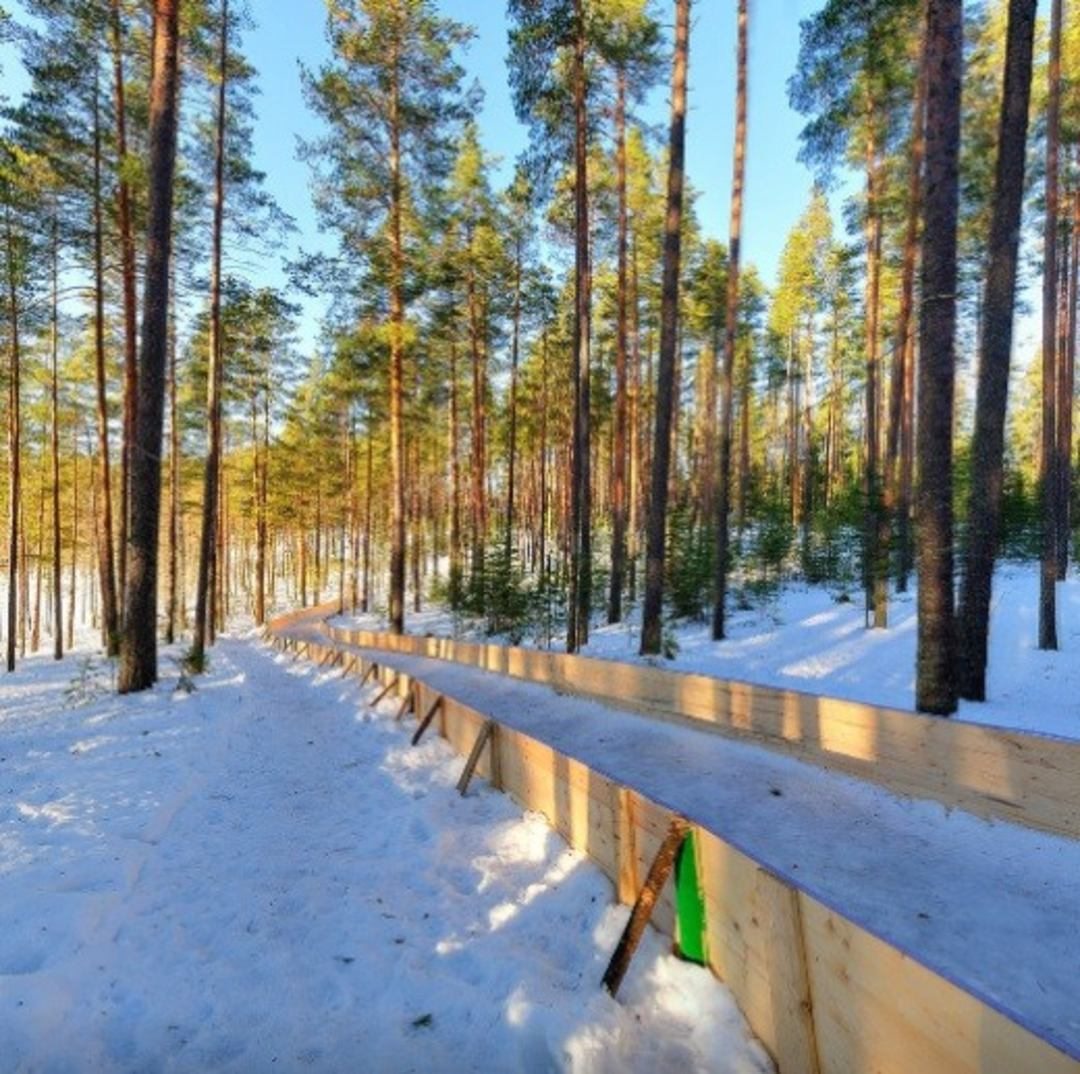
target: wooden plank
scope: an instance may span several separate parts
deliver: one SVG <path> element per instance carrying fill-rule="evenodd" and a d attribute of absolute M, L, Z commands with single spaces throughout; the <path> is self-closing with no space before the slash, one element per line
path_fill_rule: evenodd
<path fill-rule="evenodd" d="M 368 703 L 370 707 L 374 708 L 396 687 L 399 681 L 399 674 L 393 673 L 388 683 L 386 683 L 373 700 Z"/>
<path fill-rule="evenodd" d="M 534 650 L 460 642 L 446 638 L 395 637 L 381 633 L 349 631 L 349 639 L 364 645 L 440 658 L 500 672 L 612 704 L 729 734 L 751 737 L 759 743 L 888 787 L 897 793 L 936 800 L 949 807 L 1080 838 L 1080 744 L 956 721 L 944 721 L 909 712 L 701 675 Z M 343 636 L 337 628 L 330 628 L 331 637 Z"/>
<path fill-rule="evenodd" d="M 710 965 L 730 986 L 751 1027 L 777 1061 L 781 1074 L 896 1074 L 917 1071 L 921 1074 L 1027 1074 L 1080 1074 L 1080 1064 L 961 989 L 791 887 L 710 832 L 698 832 Z M 505 789 L 524 807 L 540 811 L 577 848 L 588 854 L 614 881 L 621 897 L 636 892 L 636 879 L 648 873 L 673 818 L 668 810 L 522 733 L 501 727 L 492 746 L 489 771 L 497 772 Z M 976 798 L 1011 772 L 995 751 L 1005 738 L 913 732 L 901 724 L 899 738 L 878 727 L 872 748 L 860 736 L 865 727 L 845 704 L 827 714 L 827 727 L 815 729 L 801 702 L 763 703 L 760 717 L 757 697 L 734 686 L 729 716 L 740 720 L 769 719 L 793 748 L 823 756 L 822 741 L 831 748 L 830 766 L 873 765 L 888 755 L 895 778 L 904 778 L 923 751 L 938 751 L 929 776 L 945 788 L 958 763 L 967 766 L 964 793 Z M 484 765 L 483 748 L 492 720 L 458 702 L 435 693 L 424 715 L 441 714 L 442 731 L 479 773 Z M 555 675 L 561 653 L 521 662 L 482 646 L 472 646 L 469 658 L 531 674 Z M 1062 767 L 1038 779 L 1031 770 L 1013 801 L 1025 810 L 1061 778 Z M 659 888 L 651 921 L 664 932 L 674 931 L 670 878 Z M 1009 749 L 1024 754 L 1023 740 Z M 417 694 L 417 708 L 427 697 Z"/>
<path fill-rule="evenodd" d="M 668 832 L 652 862 L 645 880 L 635 902 L 630 916 L 603 977 L 602 982 L 611 995 L 615 997 L 655 907 L 660 891 L 671 875 L 677 854 L 690 831 L 690 825 L 681 818 L 673 818 Z"/>
<path fill-rule="evenodd" d="M 488 741 L 495 734 L 497 726 L 495 720 L 487 719 L 484 723 L 475 741 L 458 782 L 457 789 L 460 795 L 465 796 L 468 786 L 484 748 Z"/>
<path fill-rule="evenodd" d="M 411 739 L 411 745 L 416 746 L 420 741 L 423 735 L 428 728 L 443 703 L 443 698 L 441 694 L 436 694 L 434 699 L 421 719 L 417 728 Z"/>
<path fill-rule="evenodd" d="M 814 1024 L 824 1074 L 867 1070 L 888 1074 L 1078 1074 L 1080 1064 L 894 948 L 833 913 L 803 893 L 800 897 L 814 1005 Z"/>
<path fill-rule="evenodd" d="M 407 710 L 415 711 L 415 685 L 414 680 L 410 679 L 406 692 L 395 715 L 395 722 L 400 722 L 403 718 Z"/>

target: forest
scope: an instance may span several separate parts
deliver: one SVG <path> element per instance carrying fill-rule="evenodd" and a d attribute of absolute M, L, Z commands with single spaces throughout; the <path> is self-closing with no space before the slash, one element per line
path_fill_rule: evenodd
<path fill-rule="evenodd" d="M 752 26 L 781 16 L 771 3 L 726 5 L 738 46 L 722 67 L 736 93 L 729 161 L 730 221 L 724 234 L 706 233 L 686 166 L 687 142 L 715 139 L 708 108 L 686 109 L 696 65 L 715 64 L 716 43 L 695 40 L 696 12 L 715 0 L 507 0 L 506 67 L 515 114 L 528 131 L 528 150 L 507 169 L 486 148 L 477 86 L 462 66 L 473 32 L 430 0 L 326 0 L 327 61 L 301 71 L 307 115 L 298 140 L 318 218 L 333 247 L 288 259 L 285 285 L 269 285 L 261 266 L 278 260 L 295 225 L 252 157 L 260 77 L 244 50 L 255 20 L 284 16 L 249 0 L 11 0 L 0 14 L 0 283 L 3 624 L 7 671 L 48 644 L 59 659 L 86 627 L 118 661 L 120 692 L 143 691 L 158 678 L 159 644 L 182 644 L 186 666 L 200 672 L 218 633 L 289 608 L 321 605 L 381 614 L 398 634 L 421 609 L 439 606 L 488 635 L 581 651 L 598 625 L 630 622 L 644 656 L 673 656 L 678 622 L 702 620 L 722 643 L 733 610 L 753 606 L 794 578 L 865 606 L 866 630 L 885 629 L 896 594 L 917 590 L 916 708 L 941 716 L 985 695 L 995 563 L 1037 562 L 1039 649 L 1059 647 L 1057 588 L 1077 553 L 1075 375 L 1080 285 L 1080 17 L 1068 0 L 826 0 L 801 22 L 797 68 L 779 72 L 749 47 Z M 786 241 L 772 281 L 744 256 L 747 147 L 770 132 L 754 129 L 749 84 L 779 78 L 803 123 L 798 153 L 817 178 Z M 299 344 L 301 303 L 314 294 L 328 302 L 315 347 Z M 661 125 L 644 114 L 658 93 L 665 102 Z"/>

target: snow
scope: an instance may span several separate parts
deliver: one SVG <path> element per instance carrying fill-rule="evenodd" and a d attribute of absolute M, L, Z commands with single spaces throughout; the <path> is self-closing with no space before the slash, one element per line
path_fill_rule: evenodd
<path fill-rule="evenodd" d="M 824 587 L 788 584 L 772 599 L 750 610 L 732 611 L 728 640 L 713 642 L 708 623 L 680 623 L 671 631 L 679 646 L 675 659 L 664 664 L 676 669 L 904 709 L 913 708 L 916 637 L 915 591 L 891 595 L 888 630 L 866 630 L 860 592 L 849 602 L 837 602 L 837 592 Z M 958 718 L 987 725 L 1080 738 L 1080 578 L 1074 575 L 1058 586 L 1059 652 L 1037 650 L 1038 598 L 1038 565 L 1003 565 L 995 575 L 989 655 L 988 702 L 961 702 Z M 638 622 L 633 615 L 627 624 L 593 626 L 585 655 L 640 662 Z M 414 633 L 450 634 L 454 619 L 437 609 L 408 619 L 407 628 Z M 341 622 L 367 629 L 385 629 L 379 615 L 349 617 Z"/>
<path fill-rule="evenodd" d="M 462 761 L 434 734 L 413 750 L 403 727 L 369 709 L 355 682 L 284 661 L 251 640 L 224 639 L 213 649 L 211 670 L 191 696 L 177 690 L 174 671 L 153 692 L 120 699 L 109 692 L 106 668 L 87 668 L 76 696 L 68 696 L 86 657 L 34 658 L 0 682 L 0 1068 L 2 1072 L 323 1070 L 586 1071 L 719 1070 L 745 1074 L 771 1069 L 726 991 L 707 971 L 675 960 L 659 935 L 649 932 L 615 1003 L 598 984 L 626 917 L 602 874 L 534 817 L 476 780 L 467 799 L 453 791 Z"/>
<path fill-rule="evenodd" d="M 1080 843 L 1006 823 L 988 822 L 932 802 L 907 799 L 876 786 L 748 743 L 631 713 L 515 679 L 440 660 L 347 647 L 424 680 L 429 686 L 548 744 L 701 825 L 823 903 L 1080 1059 L 1080 1021 L 1075 1002 L 1075 983 L 1080 967 Z M 319 637 L 314 625 L 294 628 L 299 636 Z"/>

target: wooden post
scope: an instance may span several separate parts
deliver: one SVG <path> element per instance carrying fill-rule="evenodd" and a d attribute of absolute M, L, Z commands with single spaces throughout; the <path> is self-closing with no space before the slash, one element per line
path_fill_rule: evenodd
<path fill-rule="evenodd" d="M 395 722 L 400 722 L 407 711 L 415 712 L 415 693 L 416 685 L 414 680 L 410 679 L 406 693 L 395 716 Z"/>
<path fill-rule="evenodd" d="M 680 817 L 673 817 L 667 833 L 651 865 L 644 884 L 638 896 L 626 926 L 601 982 L 614 998 L 617 992 L 651 916 L 660 893 L 672 871 L 678 852 L 690 831 L 690 825 Z"/>
<path fill-rule="evenodd" d="M 382 700 L 397 686 L 399 679 L 399 675 L 395 674 L 391 679 L 369 704 L 373 709 Z"/>
<path fill-rule="evenodd" d="M 377 663 L 373 662 L 365 669 L 360 681 L 360 686 L 365 685 L 368 680 L 378 669 Z"/>
<path fill-rule="evenodd" d="M 482 726 L 470 753 L 456 788 L 463 797 L 466 793 L 470 781 L 486 743 L 491 738 L 494 746 L 494 736 L 497 725 L 493 719 L 488 719 Z"/>
<path fill-rule="evenodd" d="M 443 703 L 443 697 L 440 693 L 434 699 L 419 724 L 412 738 L 411 743 L 414 746 L 418 745 L 421 738 L 433 720 Z"/>

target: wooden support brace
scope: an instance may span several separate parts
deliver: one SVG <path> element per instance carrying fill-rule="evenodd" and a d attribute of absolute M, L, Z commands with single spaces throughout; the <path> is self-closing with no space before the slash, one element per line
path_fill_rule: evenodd
<path fill-rule="evenodd" d="M 421 738 L 433 720 L 443 703 L 443 697 L 440 693 L 434 699 L 428 709 L 422 718 L 412 738 L 411 743 L 414 746 L 418 745 Z"/>
<path fill-rule="evenodd" d="M 651 916 L 662 889 L 673 869 L 678 852 L 690 831 L 690 825 L 680 817 L 673 817 L 667 833 L 651 865 L 643 886 L 637 897 L 629 919 L 604 975 L 602 983 L 611 995 L 615 997 Z"/>
<path fill-rule="evenodd" d="M 343 658 L 342 663 L 343 667 L 342 678 L 348 677 L 355 669 L 356 664 L 358 657 L 354 654 L 347 655 L 342 653 Z"/>
<path fill-rule="evenodd" d="M 468 786 L 483 750 L 490 738 L 494 747 L 494 736 L 497 725 L 493 719 L 488 719 L 482 726 L 470 753 L 456 788 L 463 797 L 467 793 Z"/>
<path fill-rule="evenodd" d="M 415 712 L 415 684 L 413 680 L 410 680 L 406 693 L 395 716 L 395 722 L 400 722 L 407 711 Z"/>
<path fill-rule="evenodd" d="M 394 675 L 390 682 L 383 687 L 383 688 L 370 703 L 370 707 L 374 707 L 395 688 L 399 680 L 399 676 Z"/>
<path fill-rule="evenodd" d="M 361 686 L 365 685 L 369 678 L 377 671 L 378 667 L 377 663 L 372 662 L 365 670 L 360 681 Z"/>

